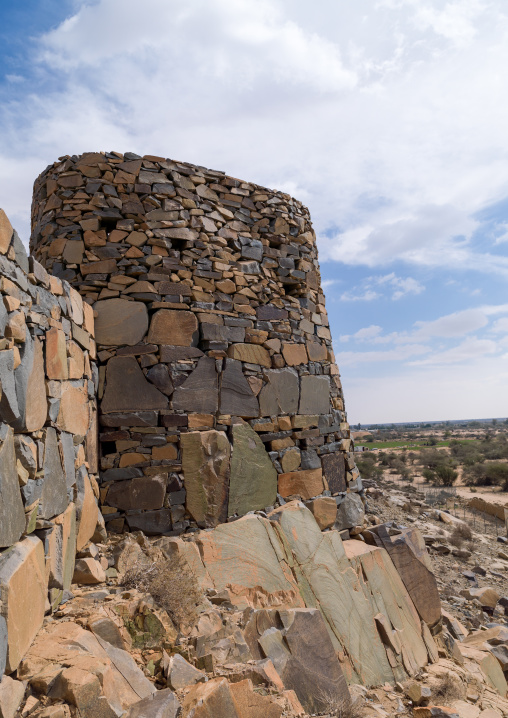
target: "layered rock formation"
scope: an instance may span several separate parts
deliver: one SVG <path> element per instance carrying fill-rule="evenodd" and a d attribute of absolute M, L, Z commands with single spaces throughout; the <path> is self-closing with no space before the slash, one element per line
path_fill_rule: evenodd
<path fill-rule="evenodd" d="M 98 466 L 96 431 L 96 386 L 98 378 L 93 330 L 93 310 L 67 282 L 51 276 L 33 259 L 28 259 L 22 244 L 4 212 L 0 209 L 0 420 L 0 673 L 14 671 L 40 628 L 46 611 L 57 606 L 69 591 L 73 574 L 75 554 L 90 540 L 96 529 L 98 518 L 96 470 Z"/>
<path fill-rule="evenodd" d="M 34 190 L 31 247 L 35 257 L 52 274 L 68 281 L 94 309 L 100 369 L 99 398 L 101 433 L 101 497 L 108 530 L 140 529 L 149 534 L 180 534 L 190 526 L 212 527 L 232 517 L 276 505 L 277 497 L 297 496 L 307 501 L 327 493 L 334 501 L 314 507 L 333 525 L 340 505 L 338 528 L 347 530 L 362 522 L 361 482 L 354 461 L 338 369 L 335 363 L 320 278 L 315 238 L 307 208 L 290 196 L 226 176 L 218 172 L 162 158 L 112 152 L 61 158 L 38 177 Z"/>

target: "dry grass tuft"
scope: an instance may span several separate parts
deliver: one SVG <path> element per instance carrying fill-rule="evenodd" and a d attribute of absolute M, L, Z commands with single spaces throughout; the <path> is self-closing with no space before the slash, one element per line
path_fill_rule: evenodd
<path fill-rule="evenodd" d="M 147 565 L 146 563 L 138 563 L 127 571 L 122 582 L 123 587 L 140 590 L 151 595 L 158 606 L 167 612 L 176 626 L 191 625 L 197 620 L 198 614 L 197 608 L 201 604 L 203 597 L 196 579 L 187 562 L 176 553 L 171 559 L 160 559 Z"/>
<path fill-rule="evenodd" d="M 320 691 L 319 698 L 322 703 L 326 706 L 327 715 L 331 718 L 364 718 L 364 703 L 362 699 L 351 700 L 347 703 L 341 700 L 332 692 Z"/>
<path fill-rule="evenodd" d="M 455 526 L 451 534 L 449 541 L 455 547 L 459 548 L 463 545 L 464 541 L 468 541 L 472 539 L 473 535 L 470 527 L 466 524 L 464 524 Z"/>
<path fill-rule="evenodd" d="M 432 695 L 433 701 L 437 704 L 447 704 L 457 700 L 465 699 L 466 691 L 459 679 L 455 678 L 449 673 L 446 673 L 432 689 Z"/>

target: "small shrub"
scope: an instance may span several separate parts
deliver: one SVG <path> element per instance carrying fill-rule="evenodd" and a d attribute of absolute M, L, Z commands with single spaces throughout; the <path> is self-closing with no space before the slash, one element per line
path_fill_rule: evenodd
<path fill-rule="evenodd" d="M 450 537 L 449 542 L 457 548 L 461 548 L 464 542 L 472 539 L 473 535 L 471 530 L 469 526 L 465 524 L 461 525 L 456 525 L 453 530 Z"/>
<path fill-rule="evenodd" d="M 196 579 L 187 562 L 176 553 L 171 559 L 160 559 L 147 565 L 138 563 L 127 571 L 121 585 L 127 588 L 134 588 L 151 595 L 158 606 L 166 611 L 176 625 L 190 625 L 196 621 L 198 614 L 197 609 L 203 598 Z"/>
<path fill-rule="evenodd" d="M 455 678 L 449 673 L 446 673 L 439 681 L 432 691 L 432 696 L 433 700 L 436 704 L 445 705 L 457 700 L 465 699 L 466 691 L 463 685 L 459 680 Z"/>

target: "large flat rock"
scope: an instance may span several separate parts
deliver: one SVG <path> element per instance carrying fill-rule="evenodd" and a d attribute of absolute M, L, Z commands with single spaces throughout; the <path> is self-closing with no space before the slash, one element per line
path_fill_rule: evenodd
<path fill-rule="evenodd" d="M 0 448 L 0 547 L 8 547 L 18 541 L 25 529 L 25 513 L 20 491 L 16 463 L 13 432 L 12 428 L 3 425 L 4 438 Z"/>
<path fill-rule="evenodd" d="M 228 516 L 236 514 L 242 516 L 250 511 L 267 508 L 275 502 L 277 490 L 277 473 L 263 443 L 256 432 L 247 423 L 237 423 L 232 426 L 233 449 L 231 464 L 231 472 L 229 492 L 229 501 Z"/>
<path fill-rule="evenodd" d="M 267 383 L 261 391 L 259 396 L 261 416 L 277 416 L 283 414 L 294 414 L 298 412 L 299 394 L 299 379 L 295 370 L 289 369 L 282 369 L 280 370 L 270 370 L 265 373 Z"/>
<path fill-rule="evenodd" d="M 134 357 L 124 356 L 116 356 L 109 360 L 106 370 L 106 384 L 103 398 L 101 404 L 101 410 L 105 413 L 110 413 L 130 411 L 140 411 L 154 409 L 165 409 L 168 405 L 168 398 L 146 379 L 140 366 Z"/>
<path fill-rule="evenodd" d="M 220 401 L 220 413 L 245 418 L 251 418 L 259 416 L 259 403 L 243 373 L 241 362 L 231 359 L 226 359 L 225 369 L 221 378 Z"/>
<path fill-rule="evenodd" d="M 225 433 L 213 430 L 202 432 L 189 432 L 181 435 L 182 455 L 182 465 L 186 495 L 186 507 L 193 518 L 200 526 L 206 527 L 215 526 L 227 518 L 231 447 Z"/>
<path fill-rule="evenodd" d="M 6 670 L 10 673 L 16 669 L 33 641 L 43 622 L 47 592 L 47 579 L 45 573 L 44 551 L 42 542 L 34 536 L 28 536 L 0 556 L 0 613 L 6 622 L 8 640 L 7 651 Z"/>
<path fill-rule="evenodd" d="M 173 409 L 183 411 L 187 413 L 194 413 L 213 414 L 217 412 L 218 408 L 218 377 L 215 364 L 215 360 L 211 357 L 203 356 L 199 360 L 195 369 L 180 387 L 176 389 L 173 395 Z"/>
<path fill-rule="evenodd" d="M 193 312 L 177 310 L 160 309 L 153 316 L 150 325 L 147 341 L 154 344 L 177 346 L 197 346 L 199 335 L 197 318 Z"/>
<path fill-rule="evenodd" d="M 95 322 L 95 338 L 98 344 L 105 346 L 135 345 L 143 339 L 148 329 L 148 313 L 144 303 L 118 298 L 114 298 L 99 301 L 94 304 Z"/>

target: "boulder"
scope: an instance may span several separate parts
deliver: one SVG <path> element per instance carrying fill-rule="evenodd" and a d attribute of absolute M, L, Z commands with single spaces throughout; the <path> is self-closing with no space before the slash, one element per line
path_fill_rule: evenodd
<path fill-rule="evenodd" d="M 83 585 L 95 585 L 106 581 L 106 574 L 99 561 L 94 558 L 84 558 L 76 560 L 72 582 Z"/>
<path fill-rule="evenodd" d="M 362 525 L 365 512 L 363 503 L 359 495 L 355 493 L 347 493 L 338 509 L 335 527 L 339 531 L 357 526 Z"/>
<path fill-rule="evenodd" d="M 251 511 L 261 509 L 271 505 L 275 502 L 277 491 L 277 473 L 263 443 L 256 432 L 247 423 L 235 423 L 232 428 L 233 450 L 231 462 L 231 472 L 229 488 L 229 497 L 228 516 L 236 514 L 241 516 Z"/>
<path fill-rule="evenodd" d="M 318 609 L 308 608 L 278 612 L 284 629 L 269 628 L 259 637 L 258 641 L 265 655 L 271 659 L 286 688 L 294 690 L 300 702 L 309 714 L 323 712 L 332 705 L 346 709 L 350 703 L 349 691 L 339 662 L 322 616 Z"/>
<path fill-rule="evenodd" d="M 321 469 L 313 469 L 291 472 L 278 475 L 278 492 L 284 498 L 297 495 L 304 499 L 309 499 L 322 493 L 324 489 Z"/>
<path fill-rule="evenodd" d="M 0 680 L 0 714 L 1 718 L 15 718 L 19 713 L 17 712 L 23 699 L 25 692 L 25 687 L 22 682 L 13 679 L 8 676 L 4 676 Z"/>
<path fill-rule="evenodd" d="M 335 500 L 331 497 L 318 497 L 307 504 L 307 508 L 309 508 L 313 515 L 320 529 L 323 530 L 332 527 L 335 523 L 337 515 L 337 506 Z"/>
<path fill-rule="evenodd" d="M 169 689 L 162 689 L 132 705 L 124 718 L 179 718 L 181 706 L 173 692 Z"/>
<path fill-rule="evenodd" d="M 182 433 L 181 437 L 182 455 L 182 467 L 186 492 L 186 507 L 193 518 L 199 525 L 207 527 L 214 526 L 226 520 L 227 516 L 229 484 L 231 447 L 225 432 L 211 431 Z"/>
<path fill-rule="evenodd" d="M 153 510 L 163 508 L 166 493 L 167 475 L 162 474 L 153 476 L 145 476 L 125 481 L 115 483 L 109 487 L 106 499 L 106 503 L 111 506 L 124 510 L 133 510 L 137 509 L 148 510 Z"/>
<path fill-rule="evenodd" d="M 206 674 L 194 667 L 178 654 L 176 654 L 170 657 L 167 669 L 167 685 L 174 690 L 180 690 L 192 685 L 204 679 Z"/>
<path fill-rule="evenodd" d="M 96 302 L 93 307 L 95 316 L 95 339 L 99 345 L 108 346 L 135 345 L 143 339 L 148 329 L 148 315 L 145 303 L 119 298 L 113 298 Z"/>
<path fill-rule="evenodd" d="M 240 718 L 235 706 L 230 690 L 228 682 L 225 678 L 214 678 L 206 683 L 200 683 L 193 686 L 187 694 L 182 704 L 182 718 L 220 718 Z"/>
<path fill-rule="evenodd" d="M 241 681 L 229 684 L 229 688 L 239 718 L 258 718 L 262 716 L 265 718 L 280 718 L 283 712 L 283 708 L 268 697 L 254 692 L 252 682 L 249 678 Z"/>
<path fill-rule="evenodd" d="M 321 463 L 324 477 L 332 494 L 342 493 L 347 490 L 345 457 L 343 452 L 335 452 L 333 453 L 321 455 Z"/>

